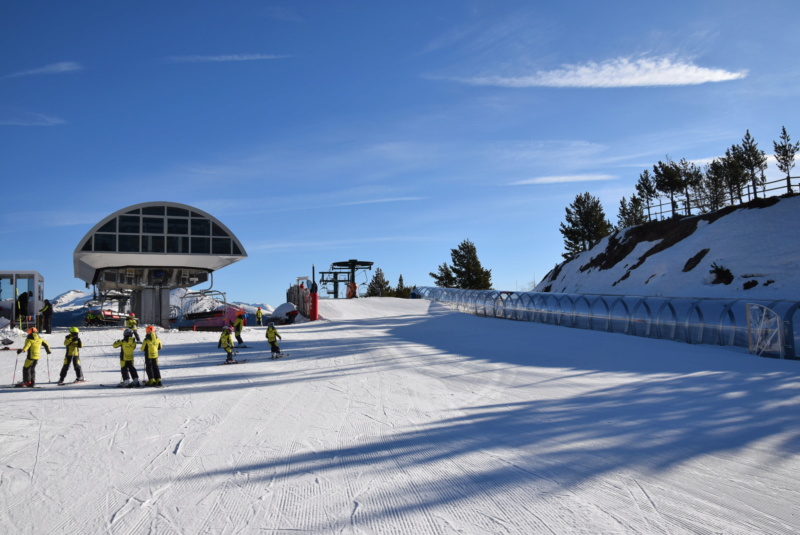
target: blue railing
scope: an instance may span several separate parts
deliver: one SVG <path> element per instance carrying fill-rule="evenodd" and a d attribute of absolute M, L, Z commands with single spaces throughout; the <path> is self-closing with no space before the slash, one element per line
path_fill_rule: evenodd
<path fill-rule="evenodd" d="M 768 307 L 781 317 L 783 330 L 784 357 L 796 358 L 797 335 L 800 335 L 800 314 L 796 314 L 800 301 L 783 301 L 700 298 L 679 298 L 548 293 L 542 292 L 515 292 L 464 290 L 433 287 L 417 287 L 413 296 L 438 302 L 460 311 L 481 316 L 542 323 L 698 344 L 749 347 L 747 304 L 753 303 Z"/>

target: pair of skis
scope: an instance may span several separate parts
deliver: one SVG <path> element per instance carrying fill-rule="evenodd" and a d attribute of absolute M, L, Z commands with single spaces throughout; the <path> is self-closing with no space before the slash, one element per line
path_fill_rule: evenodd
<path fill-rule="evenodd" d="M 244 360 L 224 361 L 217 364 L 220 365 L 225 365 L 240 364 L 244 363 L 249 362 L 249 359 L 242 359 Z M 280 358 L 290 356 L 286 353 L 280 353 L 276 356 L 271 356 L 270 359 L 275 360 Z"/>
<path fill-rule="evenodd" d="M 151 388 L 165 388 L 165 385 L 151 385 L 149 386 L 141 382 L 138 386 L 128 386 L 116 384 L 117 385 L 107 384 L 100 384 L 99 386 L 108 388 L 131 389 L 133 390 Z"/>
<path fill-rule="evenodd" d="M 26 386 L 22 383 L 18 383 L 13 385 L 7 386 L 2 387 L 5 388 L 19 388 L 17 389 L 33 388 L 40 389 L 44 387 L 36 385 L 32 386 Z M 43 383 L 48 385 L 53 384 L 57 386 L 66 386 L 89 383 L 88 379 L 83 381 L 76 381 L 68 383 Z"/>

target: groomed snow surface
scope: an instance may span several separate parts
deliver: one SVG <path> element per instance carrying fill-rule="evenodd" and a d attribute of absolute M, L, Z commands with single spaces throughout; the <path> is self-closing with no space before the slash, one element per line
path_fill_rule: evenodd
<path fill-rule="evenodd" d="M 546 325 L 473 317 L 425 301 L 371 298 L 320 303 L 325 320 L 280 327 L 287 358 L 270 361 L 263 328 L 247 327 L 243 336 L 251 348 L 239 352 L 249 363 L 219 367 L 225 353 L 216 347 L 218 333 L 160 332 L 165 347 L 160 360 L 166 388 L 133 390 L 99 387 L 120 381 L 118 351 L 110 345 L 122 335 L 119 328 L 82 329 L 82 361 L 89 384 L 60 387 L 49 383 L 41 389 L 2 389 L 0 428 L 0 523 L 3 533 L 224 534 L 246 533 L 441 534 L 566 534 L 661 533 L 792 534 L 800 533 L 800 425 L 800 363 L 754 357 L 736 349 L 684 344 Z M 58 380 L 66 328 L 44 336 L 51 344 L 50 379 Z M 0 352 L 0 374 L 11 384 L 16 352 Z M 48 380 L 48 364 L 43 355 L 37 373 L 40 383 Z M 135 360 L 143 377 L 141 350 Z"/>

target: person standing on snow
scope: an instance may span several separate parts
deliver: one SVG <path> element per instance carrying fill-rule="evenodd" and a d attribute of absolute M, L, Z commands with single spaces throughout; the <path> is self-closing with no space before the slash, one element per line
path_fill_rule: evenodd
<path fill-rule="evenodd" d="M 35 387 L 35 369 L 40 357 L 41 347 L 44 346 L 48 355 L 52 353 L 48 343 L 38 335 L 38 330 L 34 327 L 28 329 L 27 334 L 26 341 L 22 349 L 17 349 L 17 355 L 27 350 L 27 356 L 23 368 L 23 381 L 15 385 L 17 387 Z"/>
<path fill-rule="evenodd" d="M 52 320 L 53 308 L 49 300 L 45 298 L 43 308 L 39 312 L 41 318 L 42 326 L 42 331 L 48 334 L 52 334 Z"/>
<path fill-rule="evenodd" d="M 19 323 L 17 328 L 22 329 L 24 324 L 27 319 L 28 313 L 28 307 L 29 299 L 32 295 L 32 292 L 26 291 L 21 294 L 17 299 L 16 304 L 16 317 L 12 319 L 12 323 L 17 319 Z"/>
<path fill-rule="evenodd" d="M 145 369 L 148 380 L 145 386 L 153 386 L 158 387 L 162 386 L 160 371 L 158 364 L 158 351 L 163 348 L 162 341 L 158 338 L 155 327 L 151 325 L 146 328 L 146 335 L 141 347 L 145 357 Z"/>
<path fill-rule="evenodd" d="M 262 320 L 263 316 L 263 312 L 261 308 L 262 307 L 258 307 L 256 312 L 256 316 L 257 326 L 263 326 Z"/>
<path fill-rule="evenodd" d="M 134 351 L 137 346 L 137 342 L 134 336 L 134 332 L 128 328 L 124 331 L 122 340 L 118 340 L 113 343 L 114 348 L 121 347 L 120 356 L 120 361 L 122 380 L 117 387 L 136 387 L 140 386 L 138 375 L 134 365 Z"/>
<path fill-rule="evenodd" d="M 142 342 L 138 334 L 138 320 L 133 312 L 131 313 L 126 321 L 126 325 L 127 329 L 131 330 L 133 335 L 135 338 L 136 342 Z"/>
<path fill-rule="evenodd" d="M 243 312 L 238 312 L 236 320 L 233 325 L 238 346 L 243 346 L 244 344 L 243 339 L 242 341 L 241 334 L 243 329 L 244 323 L 244 316 Z"/>
<path fill-rule="evenodd" d="M 82 342 L 79 337 L 79 329 L 76 327 L 71 327 L 70 332 L 64 340 L 64 344 L 66 347 L 66 353 L 60 375 L 58 385 L 64 385 L 67 373 L 71 364 L 73 365 L 76 375 L 76 383 L 85 381 L 80 363 L 79 353 L 79 349 L 83 347 Z"/>
<path fill-rule="evenodd" d="M 218 344 L 218 348 L 226 349 L 225 350 L 227 354 L 226 363 L 234 363 L 236 362 L 233 357 L 233 343 L 232 338 L 233 326 L 228 326 L 223 328 Z"/>
<path fill-rule="evenodd" d="M 278 332 L 274 325 L 274 323 L 270 322 L 267 329 L 266 333 L 266 337 L 270 345 L 272 354 L 271 358 L 278 358 L 282 355 L 279 348 L 278 344 L 277 339 L 282 339 L 281 335 Z"/>

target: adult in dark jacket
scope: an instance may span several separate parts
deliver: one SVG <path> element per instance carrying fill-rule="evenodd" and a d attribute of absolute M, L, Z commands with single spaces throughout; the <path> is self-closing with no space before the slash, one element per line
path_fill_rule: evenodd
<path fill-rule="evenodd" d="M 52 334 L 52 322 L 53 308 L 49 300 L 45 299 L 43 308 L 39 312 L 42 319 L 42 331 L 48 334 Z"/>
<path fill-rule="evenodd" d="M 32 292 L 28 291 L 23 293 L 17 298 L 16 305 L 15 318 L 11 321 L 19 320 L 20 322 L 19 328 L 23 328 L 23 325 L 28 315 L 28 307 L 29 299 L 32 295 Z"/>

